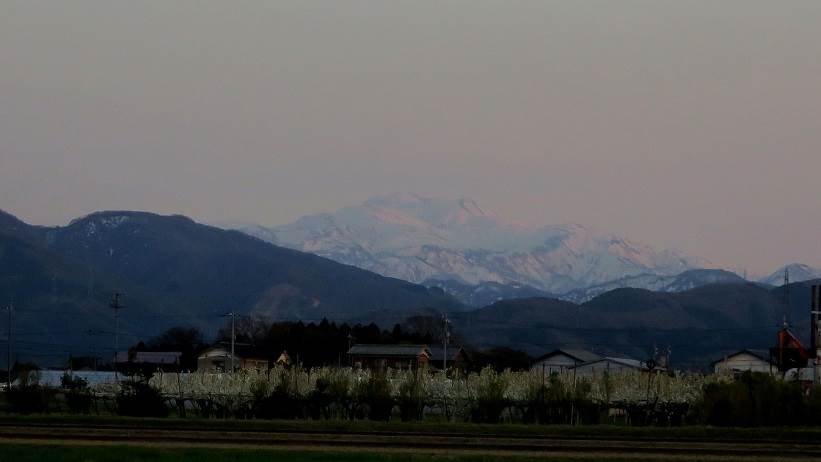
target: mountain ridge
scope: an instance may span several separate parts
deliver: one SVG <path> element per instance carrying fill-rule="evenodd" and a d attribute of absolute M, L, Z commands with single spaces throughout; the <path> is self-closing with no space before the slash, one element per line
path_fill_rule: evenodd
<path fill-rule="evenodd" d="M 394 193 L 369 199 L 357 206 L 344 207 L 336 211 L 304 216 L 290 224 L 273 227 L 243 227 L 242 231 L 273 243 L 324 256 L 331 259 L 386 275 L 417 283 L 427 280 L 452 280 L 471 285 L 487 282 L 526 285 L 550 293 L 562 293 L 628 276 L 649 273 L 671 276 L 686 270 L 709 266 L 706 261 L 672 250 L 656 250 L 614 235 L 595 231 L 578 224 L 537 226 L 506 222 L 471 199 L 446 199 L 426 198 L 418 195 Z"/>
<path fill-rule="evenodd" d="M 378 310 L 404 312 L 431 306 L 441 310 L 460 310 L 462 305 L 444 293 L 335 262 L 315 255 L 275 246 L 237 231 L 228 231 L 200 224 L 180 215 L 158 215 L 145 212 L 106 211 L 89 214 L 61 227 L 40 227 L 28 225 L 8 214 L 0 217 L 0 300 L 14 300 L 16 331 L 50 332 L 50 343 L 109 349 L 111 344 L 98 338 L 87 338 L 86 331 L 111 331 L 108 301 L 114 291 L 125 293 L 126 310 L 122 314 L 123 336 L 143 338 L 159 333 L 161 329 L 181 324 L 213 329 L 224 321 L 219 315 L 227 311 L 263 315 L 272 319 L 301 320 L 319 320 L 325 317 L 341 321 Z"/>

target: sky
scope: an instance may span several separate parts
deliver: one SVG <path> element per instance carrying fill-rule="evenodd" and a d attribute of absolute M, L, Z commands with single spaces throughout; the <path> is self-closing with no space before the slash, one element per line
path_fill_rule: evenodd
<path fill-rule="evenodd" d="M 659 247 L 671 247 L 759 275 L 793 260 L 821 266 L 821 2 L 816 0 L 560 1 L 475 0 L 317 1 L 0 1 L 0 208 L 34 224 L 65 224 L 69 219 L 101 209 L 131 209 L 184 214 L 205 222 L 237 220 L 271 225 L 288 223 L 303 215 L 356 204 L 374 195 L 400 190 L 435 197 L 467 197 L 511 220 L 553 224 L 581 223 Z"/>

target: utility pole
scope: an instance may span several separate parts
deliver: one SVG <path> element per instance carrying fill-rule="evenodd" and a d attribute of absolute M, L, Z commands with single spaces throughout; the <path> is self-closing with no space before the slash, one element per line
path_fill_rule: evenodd
<path fill-rule="evenodd" d="M 125 307 L 120 303 L 121 293 L 115 292 L 110 303 L 110 307 L 114 310 L 114 319 L 115 323 L 114 340 L 114 362 L 115 380 L 118 380 L 117 360 L 117 356 L 119 351 L 119 311 Z"/>
<path fill-rule="evenodd" d="M 227 317 L 231 316 L 231 324 L 230 353 L 231 356 L 230 361 L 230 372 L 233 373 L 234 371 L 235 341 L 235 318 L 236 314 L 233 310 L 223 316 Z"/>
<path fill-rule="evenodd" d="M 788 324 L 789 298 L 789 269 L 787 266 L 784 273 L 784 285 L 783 283 L 784 291 L 783 311 L 782 323 L 784 329 L 788 328 Z"/>
<path fill-rule="evenodd" d="M 443 317 L 444 326 L 443 347 L 443 369 L 447 375 L 447 348 L 450 336 L 450 334 L 448 326 L 450 321 L 449 321 L 446 312 Z"/>
<path fill-rule="evenodd" d="M 6 308 L 8 312 L 8 327 L 7 350 L 7 392 L 11 390 L 11 375 L 12 365 L 11 361 L 12 357 L 12 330 L 13 320 L 12 315 L 13 309 L 13 305 L 9 304 Z"/>
<path fill-rule="evenodd" d="M 811 285 L 811 292 L 811 353 L 813 356 L 813 384 L 818 385 L 821 381 L 821 286 L 815 285 Z"/>
<path fill-rule="evenodd" d="M 351 367 L 353 366 L 351 353 L 352 343 L 353 342 L 355 338 L 352 334 L 352 332 L 349 332 L 347 337 L 348 343 L 348 349 L 347 353 L 348 361 L 348 366 Z"/>

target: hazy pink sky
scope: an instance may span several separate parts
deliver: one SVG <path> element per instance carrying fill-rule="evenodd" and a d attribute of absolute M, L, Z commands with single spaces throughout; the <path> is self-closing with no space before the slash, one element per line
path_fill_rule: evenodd
<path fill-rule="evenodd" d="M 0 0 L 0 207 L 37 224 L 61 224 L 76 216 L 100 209 L 137 209 L 186 214 L 203 221 L 240 220 L 279 225 L 307 213 L 335 209 L 387 191 L 408 191 L 430 196 L 468 196 L 508 218 L 541 222 L 587 224 L 660 247 L 676 247 L 719 263 L 763 273 L 791 260 L 821 265 L 821 0 L 560 1 L 419 1 L 96 1 L 46 2 Z"/>

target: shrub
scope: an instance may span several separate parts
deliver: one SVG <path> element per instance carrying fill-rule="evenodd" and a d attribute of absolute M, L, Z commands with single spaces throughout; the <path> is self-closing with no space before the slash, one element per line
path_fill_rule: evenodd
<path fill-rule="evenodd" d="M 119 415 L 140 417 L 167 417 L 169 410 L 159 390 L 143 382 L 125 382 L 121 391 L 117 396 L 116 400 L 117 412 Z"/>
<path fill-rule="evenodd" d="M 400 416 L 403 421 L 422 420 L 424 415 L 425 396 L 424 383 L 421 379 L 419 370 L 414 373 L 408 374 L 405 381 L 400 384 L 398 401 L 400 408 Z"/>
<path fill-rule="evenodd" d="M 589 397 L 592 388 L 590 383 L 585 380 L 578 380 L 572 388 L 561 381 L 558 374 L 553 373 L 545 384 L 541 379 L 536 383 L 532 382 L 528 385 L 526 396 L 526 409 L 523 416 L 525 422 L 536 422 L 545 424 L 599 423 L 600 408 Z"/>
<path fill-rule="evenodd" d="M 385 421 L 389 420 L 393 409 L 394 401 L 391 395 L 391 388 L 390 383 L 385 375 L 381 373 L 372 373 L 368 379 L 357 384 L 355 391 L 355 395 L 359 404 L 367 406 L 367 415 L 369 419 Z"/>
<path fill-rule="evenodd" d="M 326 378 L 321 377 L 316 380 L 314 389 L 310 394 L 308 398 L 309 412 L 311 418 L 315 419 L 319 419 L 323 417 L 327 419 L 329 416 L 329 410 L 332 400 L 329 393 L 330 381 Z"/>
<path fill-rule="evenodd" d="M 821 401 L 810 392 L 810 398 L 805 397 L 802 387 L 799 383 L 780 380 L 768 374 L 746 372 L 731 382 L 711 383 L 704 388 L 703 396 L 696 409 L 700 422 L 717 426 L 767 426 L 800 425 L 810 423 L 817 418 L 807 411 Z"/>
<path fill-rule="evenodd" d="M 510 404 L 505 396 L 508 386 L 508 380 L 504 373 L 500 374 L 488 367 L 482 370 L 477 383 L 476 398 L 472 412 L 472 418 L 474 422 L 496 423 L 500 422 L 502 412 Z"/>
<path fill-rule="evenodd" d="M 66 392 L 66 399 L 69 412 L 75 414 L 86 414 L 90 413 L 92 402 L 92 397 L 88 387 L 87 381 L 79 377 L 73 377 L 66 372 L 61 379 L 61 386 Z"/>
<path fill-rule="evenodd" d="M 269 393 L 263 393 L 264 387 L 258 386 L 252 391 L 255 395 L 254 413 L 258 418 L 273 419 L 291 419 L 300 417 L 302 414 L 302 401 L 299 396 L 299 392 L 297 383 L 299 371 L 295 370 L 292 371 L 283 371 L 278 385 Z"/>
<path fill-rule="evenodd" d="M 7 392 L 8 406 L 10 412 L 15 413 L 27 414 L 36 413 L 43 413 L 48 411 L 49 404 L 52 400 L 55 391 L 35 384 L 13 388 Z"/>

